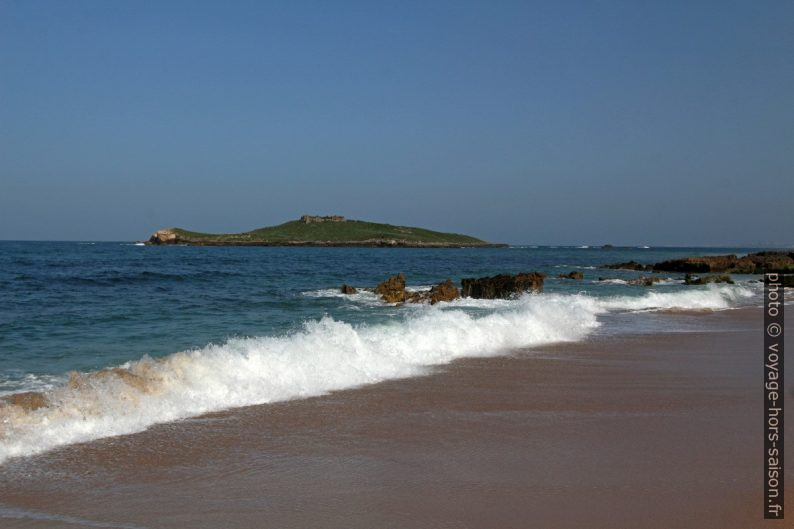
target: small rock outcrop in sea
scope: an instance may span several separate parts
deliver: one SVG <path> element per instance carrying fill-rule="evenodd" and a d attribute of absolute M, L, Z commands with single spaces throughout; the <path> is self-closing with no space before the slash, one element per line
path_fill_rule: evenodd
<path fill-rule="evenodd" d="M 651 265 L 647 265 L 632 261 L 605 265 L 604 268 L 660 272 L 728 274 L 758 274 L 770 272 L 794 272 L 794 251 L 763 251 L 749 254 L 740 258 L 734 254 L 710 256 L 691 257 L 664 261 Z"/>
<path fill-rule="evenodd" d="M 342 294 L 344 294 L 349 295 L 354 294 L 358 291 L 357 290 L 356 288 L 346 284 L 343 284 L 340 290 Z"/>
<path fill-rule="evenodd" d="M 642 264 L 637 262 L 632 260 L 632 261 L 604 265 L 604 268 L 611 269 L 620 269 L 640 271 L 651 271 L 653 266 Z"/>
<path fill-rule="evenodd" d="M 405 280 L 405 276 L 401 273 L 391 277 L 377 285 L 374 292 L 382 297 L 383 300 L 389 303 L 398 303 L 406 301 Z"/>
<path fill-rule="evenodd" d="M 718 273 L 725 272 L 736 267 L 740 260 L 734 255 L 718 256 L 694 257 L 664 261 L 653 265 L 654 269 L 659 271 L 689 273 L 708 273 L 713 272 Z M 748 261 L 748 273 L 752 273 L 750 269 L 755 267 Z"/>
<path fill-rule="evenodd" d="M 684 283 L 687 285 L 702 285 L 712 283 L 723 283 L 734 284 L 734 282 L 729 275 L 717 275 L 693 276 L 687 272 L 684 279 Z"/>
<path fill-rule="evenodd" d="M 383 300 L 389 303 L 399 303 L 403 302 L 420 303 L 428 302 L 431 304 L 435 304 L 441 301 L 451 301 L 460 297 L 460 292 L 450 279 L 433 286 L 429 291 L 411 292 L 406 291 L 405 286 L 405 276 L 401 273 L 387 279 L 378 285 L 374 290 L 376 294 L 380 295 Z"/>
<path fill-rule="evenodd" d="M 558 278 L 565 279 L 569 279 L 580 280 L 584 277 L 582 272 L 578 271 L 573 271 L 567 274 L 559 274 Z"/>
<path fill-rule="evenodd" d="M 635 278 L 627 280 L 626 283 L 630 285 L 641 286 L 650 286 L 663 280 L 663 278 L 658 276 L 642 276 L 644 277 Z"/>
<path fill-rule="evenodd" d="M 16 393 L 0 397 L 0 401 L 3 401 L 9 405 L 15 405 L 27 411 L 32 411 L 40 408 L 47 407 L 49 403 L 46 397 L 43 393 L 30 391 L 32 392 L 26 392 Z"/>
<path fill-rule="evenodd" d="M 460 298 L 460 292 L 450 279 L 433 286 L 429 291 L 406 293 L 407 301 L 417 303 L 428 302 L 432 305 L 442 301 L 448 302 Z"/>
<path fill-rule="evenodd" d="M 533 272 L 528 273 L 520 273 L 515 275 L 503 274 L 491 277 L 473 278 L 462 279 L 462 296 L 483 299 L 507 299 L 525 292 L 538 292 L 543 290 L 544 274 Z"/>
<path fill-rule="evenodd" d="M 757 274 L 771 272 L 777 272 L 794 271 L 794 252 L 774 251 L 765 251 L 749 254 L 740 258 L 733 254 L 716 256 L 704 256 L 670 260 L 657 263 L 652 267 L 654 271 L 690 273 L 718 273 Z"/>
<path fill-rule="evenodd" d="M 460 297 L 460 291 L 453 283 L 450 278 L 446 280 L 446 281 L 432 287 L 429 293 L 428 298 L 431 304 L 434 304 L 441 301 L 449 302 Z"/>

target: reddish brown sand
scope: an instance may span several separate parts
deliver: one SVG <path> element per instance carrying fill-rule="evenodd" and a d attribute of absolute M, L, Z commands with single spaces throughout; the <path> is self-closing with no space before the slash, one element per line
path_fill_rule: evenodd
<path fill-rule="evenodd" d="M 741 529 L 794 527 L 794 480 L 787 487 L 788 523 L 762 520 L 762 352 L 760 310 L 671 316 L 671 321 L 698 318 L 705 331 L 616 337 L 598 336 L 582 344 L 548 347 L 498 358 L 460 361 L 424 378 L 395 381 L 312 399 L 245 408 L 152 428 L 147 432 L 63 448 L 40 456 L 13 460 L 0 467 L 1 528 L 147 527 L 152 528 L 416 528 L 668 529 L 685 528 Z M 794 413 L 794 391 L 787 391 L 787 408 Z M 790 459 L 794 430 L 787 428 Z"/>

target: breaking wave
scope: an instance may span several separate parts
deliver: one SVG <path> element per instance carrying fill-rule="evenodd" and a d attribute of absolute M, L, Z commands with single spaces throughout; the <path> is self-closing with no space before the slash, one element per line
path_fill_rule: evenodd
<path fill-rule="evenodd" d="M 317 396 L 328 392 L 427 373 L 432 366 L 441 365 L 462 357 L 495 356 L 510 350 L 558 342 L 582 340 L 600 325 L 597 315 L 611 311 L 637 311 L 667 309 L 726 309 L 758 295 L 745 286 L 711 285 L 707 287 L 667 293 L 650 292 L 640 297 L 599 298 L 581 294 L 528 295 L 516 300 L 460 300 L 435 306 L 413 306 L 402 317 L 384 324 L 354 325 L 328 317 L 304 323 L 302 330 L 288 335 L 231 339 L 225 343 L 177 353 L 158 359 L 146 357 L 119 367 L 86 374 L 73 373 L 68 382 L 43 392 L 45 406 L 7 405 L 0 406 L 0 463 L 10 457 L 36 454 L 63 445 L 141 431 L 154 424 L 172 421 L 223 409 Z"/>

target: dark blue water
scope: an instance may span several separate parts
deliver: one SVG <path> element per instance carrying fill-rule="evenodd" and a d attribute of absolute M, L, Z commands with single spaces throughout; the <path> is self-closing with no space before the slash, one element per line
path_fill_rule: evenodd
<path fill-rule="evenodd" d="M 322 289 L 336 289 L 343 283 L 369 287 L 391 275 L 403 271 L 409 285 L 428 285 L 450 278 L 457 281 L 464 277 L 535 271 L 547 273 L 546 293 L 583 292 L 593 296 L 639 296 L 648 294 L 649 288 L 597 282 L 598 277 L 628 278 L 642 274 L 596 268 L 604 264 L 632 260 L 650 263 L 680 256 L 750 252 L 748 248 L 589 249 L 562 247 L 523 247 L 494 249 L 289 248 L 268 247 L 224 248 L 140 246 L 124 243 L 27 242 L 0 242 L 0 391 L 5 392 L 34 387 L 49 375 L 60 375 L 69 370 L 89 371 L 150 355 L 156 357 L 236 337 L 289 334 L 302 326 L 303 322 L 329 315 L 336 320 L 353 323 L 384 321 L 400 316 L 401 308 L 373 303 L 357 303 L 340 296 L 323 295 Z M 573 270 L 584 271 L 585 281 L 557 280 L 556 275 Z M 652 287 L 657 291 L 675 291 L 691 287 L 674 284 Z"/>

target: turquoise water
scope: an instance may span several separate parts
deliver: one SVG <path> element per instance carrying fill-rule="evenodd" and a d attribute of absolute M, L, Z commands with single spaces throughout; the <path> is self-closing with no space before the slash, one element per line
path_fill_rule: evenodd
<path fill-rule="evenodd" d="M 416 376 L 460 358 L 493 356 L 559 342 L 581 341 L 594 334 L 686 330 L 687 318 L 673 317 L 669 311 L 718 310 L 761 303 L 761 285 L 752 277 L 739 278 L 736 285 L 685 286 L 676 274 L 650 288 L 620 283 L 641 273 L 598 268 L 607 263 L 635 260 L 648 263 L 695 254 L 746 253 L 746 248 L 623 249 L 530 247 L 484 249 L 302 248 L 217 248 L 140 246 L 126 243 L 0 242 L 0 393 L 42 391 L 48 406 L 36 409 L 0 405 L 0 460 L 43 452 L 59 446 L 140 431 L 153 425 L 229 408 L 310 397 L 387 380 Z M 394 273 L 405 273 L 409 289 L 423 289 L 442 280 L 536 270 L 548 274 L 544 292 L 511 300 L 459 300 L 448 303 L 387 305 L 369 291 L 347 296 L 338 293 L 341 283 L 370 288 Z M 558 274 L 582 270 L 584 281 L 557 279 Z"/>

